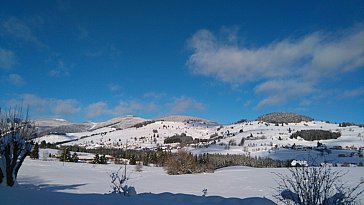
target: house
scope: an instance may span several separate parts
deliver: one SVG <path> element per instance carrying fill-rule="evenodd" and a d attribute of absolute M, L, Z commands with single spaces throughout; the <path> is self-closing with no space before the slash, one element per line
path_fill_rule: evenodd
<path fill-rule="evenodd" d="M 307 167 L 308 166 L 308 162 L 304 160 L 294 160 L 291 162 L 291 166 L 296 167 Z"/>

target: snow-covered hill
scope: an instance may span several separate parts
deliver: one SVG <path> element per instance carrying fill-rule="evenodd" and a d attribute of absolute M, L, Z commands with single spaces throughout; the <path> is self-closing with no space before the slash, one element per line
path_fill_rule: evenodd
<path fill-rule="evenodd" d="M 168 116 L 166 117 L 165 117 L 157 119 L 157 121 L 163 121 L 180 122 L 191 122 L 207 124 L 211 124 L 215 125 L 219 123 L 209 120 L 201 118 L 190 116 Z"/>
<path fill-rule="evenodd" d="M 89 130 L 96 130 L 101 128 L 108 127 L 119 129 L 124 129 L 132 126 L 136 124 L 141 123 L 148 120 L 139 117 L 131 116 L 122 116 L 124 117 L 119 117 L 108 120 L 103 122 L 95 123 L 93 127 Z"/>
<path fill-rule="evenodd" d="M 72 124 L 72 123 L 66 120 L 62 119 L 37 119 L 34 121 L 36 126 L 45 127 L 55 127 L 64 125 L 68 125 Z"/>
<path fill-rule="evenodd" d="M 283 112 L 273 112 L 259 117 L 258 116 L 257 121 L 261 121 L 271 123 L 298 123 L 304 121 L 309 122 L 315 120 L 312 118 L 307 116 L 301 115 L 295 113 Z"/>
<path fill-rule="evenodd" d="M 91 149 L 100 147 L 115 148 L 122 148 L 127 141 L 128 149 L 155 149 L 159 148 L 176 150 L 182 148 L 177 144 L 164 144 L 165 139 L 174 135 L 180 135 L 183 133 L 200 142 L 188 146 L 187 149 L 194 153 L 206 153 L 241 154 L 255 156 L 266 156 L 278 159 L 293 159 L 289 157 L 295 156 L 295 158 L 303 158 L 296 155 L 307 157 L 307 153 L 311 152 L 315 155 L 321 155 L 328 159 L 341 157 L 337 162 L 359 163 L 364 161 L 363 155 L 361 150 L 364 149 L 364 127 L 352 126 L 342 127 L 338 124 L 319 121 L 315 121 L 294 123 L 270 123 L 258 121 L 250 121 L 227 125 L 220 125 L 211 121 L 197 118 L 182 116 L 173 116 L 155 120 L 148 120 L 132 116 L 124 116 L 126 117 L 115 118 L 106 122 L 96 123 L 86 132 L 70 133 L 63 134 L 60 136 L 56 134 L 47 135 L 38 139 L 38 143 L 44 140 L 51 143 L 58 143 L 67 142 L 62 145 L 77 145 Z M 303 130 L 325 130 L 342 134 L 338 139 L 307 141 L 299 137 L 296 139 L 290 139 L 291 134 Z M 317 148 L 318 142 L 323 144 L 321 148 Z"/>

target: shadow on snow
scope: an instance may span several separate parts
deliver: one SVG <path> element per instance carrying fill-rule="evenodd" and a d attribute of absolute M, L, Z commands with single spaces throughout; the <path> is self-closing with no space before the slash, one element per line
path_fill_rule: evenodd
<path fill-rule="evenodd" d="M 185 194 L 161 193 L 157 194 L 153 193 L 143 193 L 128 197 L 116 194 L 82 194 L 58 192 L 57 191 L 77 189 L 76 188 L 86 184 L 60 185 L 50 185 L 44 184 L 36 186 L 29 184 L 23 184 L 14 188 L 0 187 L 0 200 L 2 205 L 37 205 L 41 204 L 45 205 L 49 204 L 54 205 L 65 205 L 63 204 L 71 205 L 75 204 L 80 205 L 100 205 L 104 204 L 111 205 L 118 205 L 122 204 L 135 205 L 141 204 L 156 205 L 183 205 L 187 204 L 196 205 L 212 205 L 216 204 L 223 205 L 277 205 L 274 202 L 266 198 L 254 197 L 242 199 L 238 198 L 226 198 L 218 196 L 200 196 Z"/>

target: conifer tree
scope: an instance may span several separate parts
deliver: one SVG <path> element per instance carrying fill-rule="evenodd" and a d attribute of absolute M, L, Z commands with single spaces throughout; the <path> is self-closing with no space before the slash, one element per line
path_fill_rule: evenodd
<path fill-rule="evenodd" d="M 136 159 L 135 155 L 131 155 L 130 159 L 129 160 L 129 164 L 131 165 L 135 165 L 136 163 Z"/>
<path fill-rule="evenodd" d="M 105 154 L 104 154 L 100 157 L 99 164 L 107 164 L 107 160 Z"/>
<path fill-rule="evenodd" d="M 71 158 L 71 161 L 74 162 L 78 162 L 79 158 L 76 152 L 74 152 Z"/>
<path fill-rule="evenodd" d="M 33 148 L 30 154 L 30 158 L 33 159 L 39 159 L 39 147 L 38 143 L 36 143 Z"/>
<path fill-rule="evenodd" d="M 68 148 L 64 148 L 61 153 L 60 156 L 60 161 L 64 161 L 67 162 L 71 161 L 71 154 L 69 149 Z"/>
<path fill-rule="evenodd" d="M 95 154 L 95 156 L 92 162 L 92 164 L 99 164 L 100 160 L 99 154 Z"/>

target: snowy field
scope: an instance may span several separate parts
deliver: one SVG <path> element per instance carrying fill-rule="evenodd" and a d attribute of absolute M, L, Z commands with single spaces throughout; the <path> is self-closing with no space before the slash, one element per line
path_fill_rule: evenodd
<path fill-rule="evenodd" d="M 11 188 L 0 187 L 1 204 L 6 205 L 29 204 L 27 205 L 40 204 L 70 204 L 148 204 L 242 204 L 275 204 L 276 200 L 272 197 L 276 183 L 275 181 L 276 177 L 274 173 L 287 173 L 287 169 L 263 169 L 244 167 L 230 167 L 218 170 L 213 173 L 173 176 L 166 174 L 163 168 L 155 167 L 143 167 L 142 172 L 137 172 L 134 166 L 128 166 L 129 185 L 134 186 L 138 195 L 127 197 L 111 194 L 110 179 L 109 174 L 119 169 L 120 165 L 96 165 L 81 163 L 64 163 L 56 161 L 51 161 L 31 160 L 27 158 L 20 170 L 18 177 L 19 186 Z M 364 168 L 360 167 L 352 167 L 350 168 L 335 168 L 348 172 L 343 179 L 349 184 L 356 184 L 364 175 Z M 207 196 L 203 197 L 202 189 L 207 189 Z M 362 195 L 361 200 L 364 204 L 364 196 Z"/>
<path fill-rule="evenodd" d="M 27 158 L 20 170 L 18 177 L 19 186 L 11 189 L 0 187 L 0 205 L 8 205 L 70 204 L 91 204 L 146 204 L 151 205 L 158 204 L 174 204 L 178 205 L 193 204 L 204 204 L 209 205 L 220 204 L 263 205 L 276 204 L 277 200 L 273 196 L 277 185 L 275 173 L 287 173 L 288 169 L 268 168 L 232 167 L 217 170 L 213 173 L 207 173 L 175 176 L 167 175 L 161 167 L 143 167 L 142 172 L 137 172 L 134 166 L 128 166 L 128 185 L 135 187 L 137 195 L 126 197 L 109 193 L 111 190 L 109 174 L 119 169 L 120 165 L 96 165 L 81 163 L 64 163 L 57 161 L 51 161 L 31 160 Z M 92 130 L 80 133 L 67 133 L 63 135 L 52 134 L 38 139 L 38 142 L 45 141 L 51 143 L 68 142 L 63 145 L 76 145 L 91 149 L 100 147 L 113 148 L 123 148 L 127 141 L 128 149 L 137 149 L 163 147 L 167 146 L 163 141 L 168 137 L 183 133 L 196 139 L 213 139 L 216 143 L 201 143 L 185 148 L 195 154 L 210 153 L 233 154 L 240 154 L 286 160 L 290 159 L 303 160 L 312 160 L 319 162 L 345 165 L 352 167 L 336 167 L 332 169 L 348 172 L 342 180 L 349 186 L 356 185 L 364 176 L 364 167 L 354 167 L 364 163 L 363 153 L 364 143 L 364 128 L 356 126 L 342 127 L 336 124 L 317 121 L 276 125 L 254 121 L 228 125 L 219 125 L 211 123 L 189 123 L 181 121 L 156 121 L 141 127 L 128 127 L 131 122 L 143 120 L 129 117 L 124 120 L 128 126 L 121 124 L 116 125 L 114 121 L 106 122 L 98 127 L 95 125 Z M 319 141 L 306 141 L 301 138 L 291 140 L 289 136 L 297 130 L 319 129 L 342 133 L 340 138 L 320 141 L 328 147 L 325 152 L 314 150 Z M 364 204 L 364 195 L 360 195 L 360 204 Z M 50 153 L 57 154 L 57 150 L 46 150 Z M 242 139 L 246 140 L 243 145 L 238 146 Z M 207 189 L 207 195 L 203 196 L 203 189 Z M 89 156 L 79 153 L 80 157 L 93 157 Z M 172 151 L 177 151 L 179 147 L 174 147 Z M 292 149 L 295 144 L 299 149 Z M 41 160 L 46 155 L 41 154 Z"/>

